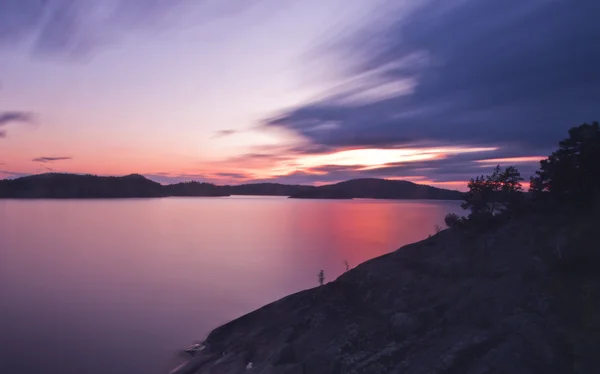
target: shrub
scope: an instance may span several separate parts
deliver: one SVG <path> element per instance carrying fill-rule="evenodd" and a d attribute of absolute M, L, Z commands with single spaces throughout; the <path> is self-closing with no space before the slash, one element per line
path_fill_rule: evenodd
<path fill-rule="evenodd" d="M 484 176 L 482 175 L 470 180 L 468 184 L 469 191 L 465 195 L 465 200 L 462 207 L 471 211 L 469 218 L 484 217 L 509 210 L 518 202 L 522 199 L 522 188 L 520 183 L 523 179 L 517 169 L 513 166 L 509 166 L 504 169 L 497 165 L 494 169 L 491 175 Z"/>
<path fill-rule="evenodd" d="M 318 274 L 318 281 L 320 286 L 322 286 L 324 283 L 325 277 L 324 272 L 325 271 L 321 270 L 320 271 Z"/>
<path fill-rule="evenodd" d="M 464 218 L 457 215 L 458 214 L 452 213 L 450 213 L 445 216 L 445 223 L 448 228 L 453 229 L 459 228 L 463 226 L 464 224 Z"/>

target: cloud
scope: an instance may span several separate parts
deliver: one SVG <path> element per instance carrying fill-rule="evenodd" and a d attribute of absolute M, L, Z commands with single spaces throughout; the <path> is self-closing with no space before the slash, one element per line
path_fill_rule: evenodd
<path fill-rule="evenodd" d="M 33 114 L 28 112 L 12 111 L 6 112 L 0 112 L 0 127 L 7 125 L 13 122 L 29 123 L 33 122 Z"/>
<path fill-rule="evenodd" d="M 348 152 L 339 152 L 329 155 L 318 162 L 307 162 L 302 158 L 306 154 L 298 154 L 292 157 L 288 154 L 289 161 L 280 161 L 274 156 L 265 158 L 272 164 L 267 164 L 270 168 L 267 176 L 259 170 L 255 173 L 250 175 L 246 180 L 251 179 L 255 182 L 271 182 L 297 184 L 318 184 L 329 183 L 358 178 L 373 178 L 400 179 L 443 187 L 464 189 L 469 179 L 478 175 L 489 174 L 496 165 L 500 164 L 505 167 L 511 165 L 517 166 L 526 181 L 539 167 L 539 160 L 546 157 L 524 152 L 517 148 L 508 148 L 497 150 L 492 148 L 471 152 L 461 149 L 447 148 L 445 153 L 444 148 L 434 149 L 409 149 L 411 154 L 419 155 L 424 154 L 430 154 L 434 157 L 417 157 L 411 160 L 385 162 L 382 157 L 376 162 L 371 158 L 360 158 L 344 159 L 339 157 Z"/>
<path fill-rule="evenodd" d="M 597 100 L 600 95 L 600 52 L 596 45 L 600 37 L 600 24 L 596 19 L 600 11 L 600 3 L 595 0 L 580 0 L 575 6 L 568 0 L 433 0 L 425 2 L 410 13 L 393 14 L 392 18 L 373 21 L 374 29 L 363 30 L 341 41 L 339 65 L 350 71 L 346 79 L 361 82 L 363 89 L 386 91 L 386 95 L 370 100 L 340 100 L 361 91 L 359 86 L 290 110 L 265 121 L 266 126 L 290 129 L 309 139 L 312 144 L 327 147 L 391 147 L 411 145 L 495 145 L 546 155 L 566 133 L 567 128 L 600 117 Z M 395 82 L 414 82 L 410 89 L 388 93 L 385 86 Z M 322 126 L 333 123 L 337 126 Z"/>
<path fill-rule="evenodd" d="M 264 147 L 264 149 L 260 151 L 243 154 L 231 157 L 220 162 L 213 163 L 212 166 L 225 170 L 239 169 L 241 166 L 245 169 L 256 170 L 256 171 L 272 169 L 283 164 L 293 163 L 295 158 L 295 154 L 289 152 L 289 148 L 283 147 Z"/>
<path fill-rule="evenodd" d="M 46 163 L 58 161 L 71 160 L 72 158 L 73 157 L 65 156 L 53 157 L 49 157 L 43 156 L 45 157 L 39 157 L 32 159 L 33 162 Z"/>
<path fill-rule="evenodd" d="M 12 123 L 31 123 L 34 121 L 34 117 L 32 113 L 27 112 L 15 111 L 8 111 L 6 112 L 0 112 L 0 127 L 6 126 Z M 4 138 L 6 135 L 6 130 L 0 130 L 0 138 Z"/>
<path fill-rule="evenodd" d="M 466 186 L 466 182 L 472 177 L 483 174 L 488 174 L 497 163 L 503 166 L 516 165 L 527 180 L 539 167 L 539 160 L 545 158 L 544 153 L 536 153 L 532 150 L 526 151 L 518 147 L 506 147 L 499 149 L 495 147 L 415 147 L 401 147 L 369 149 L 358 147 L 341 148 L 299 143 L 285 145 L 270 145 L 251 147 L 251 152 L 208 164 L 201 164 L 203 180 L 219 184 L 230 184 L 250 182 L 270 182 L 300 184 L 319 184 L 357 178 L 376 178 L 403 179 L 428 183 L 454 183 L 453 188 Z"/>
<path fill-rule="evenodd" d="M 227 129 L 225 130 L 221 130 L 214 133 L 213 138 L 218 138 L 230 136 L 235 134 L 239 132 L 236 130 L 231 129 Z"/>
<path fill-rule="evenodd" d="M 217 175 L 215 176 L 222 177 L 237 179 L 244 180 L 250 179 L 248 175 L 243 173 L 227 172 L 219 172 L 214 174 Z"/>
<path fill-rule="evenodd" d="M 455 182 L 461 187 L 466 187 L 466 181 L 478 175 L 489 174 L 495 165 L 479 164 L 475 162 L 462 162 L 450 159 L 446 161 L 384 165 L 379 167 L 370 169 L 360 165 L 345 166 L 333 165 L 326 165 L 297 171 L 284 175 L 265 179 L 261 181 L 273 181 L 282 183 L 305 184 L 313 184 L 328 183 L 359 178 L 369 178 L 402 179 L 427 184 L 435 184 L 451 182 Z M 526 180 L 540 164 L 532 163 L 527 165 L 519 165 L 519 169 Z"/>
<path fill-rule="evenodd" d="M 0 3 L 0 42 L 9 45 L 24 43 L 30 43 L 32 49 L 35 53 L 50 54 L 80 55 L 88 53 L 98 45 L 112 40 L 125 31 L 156 20 L 159 15 L 169 11 L 184 2 L 180 0 L 107 0 L 99 2 L 94 0 L 5 0 Z"/>
<path fill-rule="evenodd" d="M 11 46 L 25 44 L 36 54 L 78 57 L 88 54 L 104 44 L 113 43 L 134 32 L 167 28 L 173 21 L 182 19 L 193 11 L 196 23 L 209 19 L 245 10 L 248 6 L 246 1 L 235 0 L 226 4 L 205 0 L 31 0 L 1 0 L 0 5 L 0 45 Z"/>

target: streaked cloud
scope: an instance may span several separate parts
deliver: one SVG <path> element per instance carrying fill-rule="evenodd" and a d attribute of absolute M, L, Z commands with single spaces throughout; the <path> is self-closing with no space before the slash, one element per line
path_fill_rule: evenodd
<path fill-rule="evenodd" d="M 486 173 L 492 164 L 517 165 L 525 177 L 530 175 L 571 126 L 599 117 L 597 98 L 600 94 L 600 50 L 596 46 L 600 36 L 600 26 L 595 15 L 600 13 L 600 3 L 594 0 L 579 0 L 576 7 L 567 0 L 407 0 L 410 5 L 394 11 L 385 6 L 378 18 L 367 19 L 359 30 L 351 30 L 345 35 L 323 35 L 323 39 L 332 40 L 320 61 L 332 61 L 339 79 L 320 95 L 305 95 L 313 101 L 293 100 L 294 108 L 257 109 L 257 117 L 271 112 L 258 128 L 284 134 L 271 138 L 258 136 L 249 116 L 223 121 L 215 120 L 224 130 L 193 133 L 188 139 L 231 147 L 219 155 L 225 159 L 195 160 L 168 173 L 163 165 L 154 165 L 160 172 L 145 174 L 162 181 L 200 180 L 223 184 L 252 181 L 272 181 L 307 184 L 331 182 L 358 177 L 376 177 L 452 185 L 465 182 L 471 176 Z M 111 0 L 104 2 L 89 0 L 7 0 L 0 3 L 0 42 L 7 46 L 26 43 L 35 52 L 62 56 L 83 54 L 140 30 L 160 28 L 189 9 L 208 9 L 219 2 L 203 0 Z M 15 122 L 30 122 L 29 116 L 19 117 L 17 112 L 0 113 L 0 126 Z M 218 99 L 229 110 L 239 81 L 235 80 Z M 185 160 L 200 154 L 207 159 L 222 149 L 198 152 L 195 143 L 186 149 Z M 156 150 L 175 146 L 181 139 L 165 137 L 169 145 L 160 144 L 163 138 L 156 136 Z M 247 6 L 235 0 L 222 6 L 234 12 Z M 33 161 L 44 163 L 60 161 L 63 157 L 39 157 Z M 274 39 L 264 48 L 276 50 L 282 42 Z M 240 131 L 256 137 L 249 142 L 243 141 Z M 198 24 L 214 13 L 210 10 L 197 19 Z M 259 70 L 264 61 L 258 59 L 252 69 Z M 214 32 L 219 33 L 223 26 L 215 23 Z M 241 48 L 241 54 L 254 50 Z M 52 152 L 37 149 L 42 155 Z M 181 72 L 186 80 L 190 72 Z M 264 139 L 265 145 L 254 146 Z"/>
<path fill-rule="evenodd" d="M 582 0 L 575 6 L 567 0 L 486 0 L 432 0 L 424 2 L 413 2 L 411 7 L 383 15 L 365 28 L 341 37 L 329 51 L 329 58 L 335 60 L 347 83 L 338 86 L 328 95 L 266 119 L 265 127 L 290 130 L 307 139 L 309 144 L 330 149 L 331 154 L 342 153 L 349 149 L 359 149 L 366 154 L 348 160 L 347 165 L 369 165 L 378 157 L 366 155 L 374 148 L 381 154 L 392 155 L 397 148 L 430 149 L 454 147 L 475 148 L 496 148 L 484 156 L 463 158 L 450 155 L 431 157 L 435 152 L 423 152 L 414 160 L 399 157 L 397 166 L 385 157 L 388 166 L 346 170 L 324 171 L 333 179 L 372 173 L 380 176 L 415 177 L 419 174 L 429 181 L 448 182 L 468 179 L 468 173 L 485 172 L 485 166 L 493 164 L 516 164 L 526 176 L 539 166 L 539 161 L 552 150 L 570 127 L 599 117 L 597 99 L 600 95 L 600 50 L 596 46 L 600 36 L 600 24 L 596 19 L 600 6 L 596 0 Z M 302 171 L 293 178 L 315 178 L 311 171 Z M 314 166 L 328 157 L 307 156 Z"/>
<path fill-rule="evenodd" d="M 78 0 L 1 0 L 0 5 L 0 44 L 7 46 L 27 44 L 35 54 L 57 55 L 75 57 L 89 54 L 100 46 L 114 43 L 129 34 L 143 30 L 155 30 L 168 27 L 172 19 L 181 19 L 192 11 L 196 15 L 196 21 L 204 22 L 213 17 L 222 17 L 249 8 L 248 2 L 236 0 L 230 1 L 225 4 L 208 0 Z"/>
<path fill-rule="evenodd" d="M 12 122 L 33 122 L 33 114 L 28 112 L 10 111 L 8 112 L 0 112 L 0 126 L 4 126 Z"/>
<path fill-rule="evenodd" d="M 239 132 L 238 130 L 230 129 L 225 129 L 227 130 L 222 130 L 215 132 L 213 138 L 220 138 L 230 136 L 238 133 Z"/>
<path fill-rule="evenodd" d="M 8 111 L 4 112 L 0 112 L 0 127 L 6 126 L 12 123 L 32 123 L 34 120 L 34 116 L 31 112 L 13 111 Z M 1 129 L 0 130 L 0 138 L 6 137 L 6 131 Z"/>
<path fill-rule="evenodd" d="M 39 157 L 32 159 L 33 162 L 46 163 L 54 162 L 59 161 L 71 160 L 72 158 L 73 157 L 65 156 L 52 157 L 42 156 L 44 157 Z"/>
<path fill-rule="evenodd" d="M 542 160 L 548 156 L 526 156 L 524 157 L 515 157 L 497 158 L 477 160 L 476 163 L 491 164 L 511 164 L 511 165 L 527 163 L 538 163 Z"/>
<path fill-rule="evenodd" d="M 353 64 L 355 75 L 377 73 L 368 86 L 384 85 L 399 79 L 414 78 L 416 82 L 413 93 L 396 95 L 366 104 L 338 104 L 335 96 L 302 106 L 267 121 L 267 125 L 285 127 L 296 131 L 319 144 L 342 146 L 364 146 L 410 144 L 416 142 L 486 144 L 516 143 L 523 146 L 541 148 L 551 147 L 562 137 L 569 126 L 591 119 L 598 115 L 594 98 L 600 94 L 600 74 L 595 67 L 600 63 L 600 54 L 594 42 L 600 38 L 600 25 L 594 21 L 594 10 L 600 10 L 600 4 L 592 0 L 582 0 L 575 8 L 570 2 L 537 0 L 525 2 L 515 0 L 459 1 L 427 1 L 410 14 L 399 14 L 380 31 L 368 33 L 374 38 L 366 41 L 359 33 L 344 46 L 354 58 L 345 60 Z M 325 133 L 310 131 L 315 125 L 336 121 L 340 126 Z M 417 54 L 424 56 L 416 59 L 410 57 Z M 486 20 L 486 22 L 472 22 L 468 20 Z M 408 67 L 402 62 L 413 61 Z"/>
<path fill-rule="evenodd" d="M 485 166 L 475 162 L 480 159 L 489 159 L 498 149 L 494 147 L 469 148 L 465 147 L 416 148 L 380 149 L 371 149 L 361 148 L 319 153 L 307 153 L 304 147 L 297 145 L 291 145 L 287 147 L 266 147 L 261 151 L 238 156 L 219 162 L 202 165 L 202 175 L 217 184 L 221 178 L 234 178 L 235 182 L 266 181 L 285 183 L 318 184 L 355 178 L 371 177 L 413 180 L 417 178 L 434 182 L 462 182 L 464 186 L 468 178 L 485 170 Z"/>
<path fill-rule="evenodd" d="M 244 180 L 248 179 L 248 175 L 241 173 L 236 173 L 230 172 L 232 173 L 224 172 L 219 172 L 215 174 L 215 175 L 219 177 L 222 177 L 235 179 Z"/>
<path fill-rule="evenodd" d="M 472 153 L 493 151 L 497 149 L 492 147 L 484 148 L 470 148 L 450 147 L 448 148 L 430 148 L 420 149 L 416 148 L 386 149 L 380 149 L 364 148 L 341 151 L 327 154 L 299 157 L 295 161 L 298 166 L 307 167 L 327 164 L 332 165 L 355 165 L 359 164 L 366 168 L 371 167 L 375 167 L 391 163 L 408 163 L 417 161 L 432 160 L 450 154 Z"/>

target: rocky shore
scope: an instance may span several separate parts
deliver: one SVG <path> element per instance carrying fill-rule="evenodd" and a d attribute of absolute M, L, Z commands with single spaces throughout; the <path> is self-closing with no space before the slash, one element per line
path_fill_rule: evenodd
<path fill-rule="evenodd" d="M 598 281 L 594 271 L 568 270 L 563 258 L 576 246 L 581 244 L 587 228 L 563 222 L 548 223 L 541 217 L 529 217 L 482 234 L 447 229 L 430 238 L 361 264 L 328 284 L 291 295 L 228 323 L 212 331 L 204 342 L 204 348 L 193 355 L 190 360 L 171 373 L 175 374 L 218 373 L 307 374 L 378 373 L 393 374 L 471 374 L 598 373 L 600 363 L 594 354 L 600 346 L 597 341 Z"/>

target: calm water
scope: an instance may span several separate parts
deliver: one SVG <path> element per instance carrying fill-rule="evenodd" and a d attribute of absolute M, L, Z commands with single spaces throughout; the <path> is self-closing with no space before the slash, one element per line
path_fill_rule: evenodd
<path fill-rule="evenodd" d="M 442 226 L 445 213 L 461 211 L 458 202 L 357 200 L 351 201 L 317 200 L 296 200 L 268 197 L 233 197 L 229 198 L 180 198 L 125 200 L 0 200 L 0 373 L 157 374 L 168 372 L 175 364 L 177 350 L 203 337 L 214 327 L 291 293 L 317 285 L 317 273 L 323 268 L 328 281 L 343 273 L 345 259 L 351 266 L 432 234 L 436 223 Z"/>

